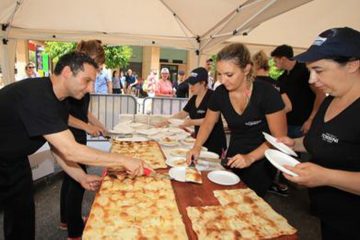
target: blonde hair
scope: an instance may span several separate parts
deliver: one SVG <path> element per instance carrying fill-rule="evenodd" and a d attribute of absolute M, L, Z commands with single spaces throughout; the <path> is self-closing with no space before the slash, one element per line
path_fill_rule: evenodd
<path fill-rule="evenodd" d="M 244 44 L 240 43 L 233 43 L 223 48 L 217 55 L 217 61 L 231 61 L 241 69 L 245 69 L 248 64 L 252 65 L 251 57 L 250 52 L 246 46 Z M 252 66 L 247 76 L 247 80 L 252 81 L 254 78 L 254 74 Z"/>
<path fill-rule="evenodd" d="M 269 65 L 268 63 L 269 59 L 265 52 L 262 50 L 260 50 L 260 51 L 253 55 L 252 60 L 255 66 L 260 69 L 264 69 L 266 71 L 270 70 L 269 69 Z"/>
<path fill-rule="evenodd" d="M 82 40 L 77 44 L 76 51 L 82 52 L 88 55 L 92 58 L 93 58 L 96 63 L 100 66 L 105 63 L 105 52 L 102 45 L 101 46 L 102 42 L 99 40 L 92 40 L 84 41 Z"/>

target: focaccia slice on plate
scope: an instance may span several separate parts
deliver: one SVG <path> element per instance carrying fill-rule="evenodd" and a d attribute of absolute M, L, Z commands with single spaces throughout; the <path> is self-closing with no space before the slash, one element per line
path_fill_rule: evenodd
<path fill-rule="evenodd" d="M 195 168 L 191 167 L 187 167 L 185 170 L 185 181 L 188 182 L 192 182 L 202 184 L 202 179 L 201 172 L 199 171 Z"/>

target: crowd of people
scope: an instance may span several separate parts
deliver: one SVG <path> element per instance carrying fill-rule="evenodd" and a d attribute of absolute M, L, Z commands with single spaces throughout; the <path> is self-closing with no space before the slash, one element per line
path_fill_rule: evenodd
<path fill-rule="evenodd" d="M 360 222 L 358 218 L 360 211 L 360 117 L 357 113 L 360 109 L 360 32 L 347 27 L 330 29 L 322 32 L 305 52 L 294 57 L 292 46 L 282 45 L 277 47 L 270 53 L 278 69 L 282 69 L 283 73 L 276 82 L 269 77 L 268 57 L 261 51 L 252 56 L 244 44 L 234 43 L 225 47 L 217 53 L 216 58 L 207 61 L 205 68 L 201 67 L 192 70 L 187 78 L 184 71 L 178 73 L 179 80 L 171 82 L 169 69 L 161 68 L 159 77 L 154 69 L 145 80 L 139 78 L 129 69 L 126 74 L 120 71 L 114 71 L 112 80 L 104 75 L 100 83 L 95 83 L 103 74 L 104 59 L 101 44 L 96 41 L 80 41 L 76 51 L 61 57 L 52 76 L 39 79 L 30 78 L 9 85 L 0 90 L 0 126 L 3 136 L 0 141 L 0 202 L 4 210 L 4 229 L 5 239 L 35 239 L 35 214 L 32 187 L 31 171 L 27 156 L 36 151 L 45 141 L 49 143 L 56 159 L 66 172 L 61 193 L 61 226 L 68 231 L 69 239 L 80 239 L 84 225 L 81 215 L 81 203 L 84 190 L 96 190 L 101 178 L 87 174 L 85 165 L 124 167 L 131 176 L 141 176 L 147 166 L 142 160 L 129 158 L 115 153 L 106 153 L 86 147 L 86 133 L 96 136 L 104 133 L 105 128 L 88 110 L 89 94 L 94 89 L 108 89 L 104 93 L 129 93 L 134 88 L 151 96 L 172 97 L 176 96 L 190 98 L 184 109 L 171 117 L 184 119 L 183 127 L 195 126 L 195 144 L 186 156 L 188 165 L 198 159 L 202 145 L 222 156 L 222 165 L 239 176 L 243 182 L 263 198 L 274 183 L 277 171 L 265 158 L 265 150 L 272 147 L 263 137 L 263 132 L 269 133 L 285 144 L 299 152 L 308 151 L 310 161 L 303 161 L 295 166 L 284 166 L 298 175 L 283 174 L 287 181 L 308 187 L 312 211 L 321 221 L 322 239 L 358 239 L 360 235 Z M 227 145 L 222 120 L 227 122 L 230 133 L 230 141 Z M 280 191 L 287 191 L 286 186 L 277 185 Z"/>

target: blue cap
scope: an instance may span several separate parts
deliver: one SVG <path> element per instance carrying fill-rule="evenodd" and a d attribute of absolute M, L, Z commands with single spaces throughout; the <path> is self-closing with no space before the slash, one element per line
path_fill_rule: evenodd
<path fill-rule="evenodd" d="M 335 28 L 329 29 L 323 32 L 318 36 L 310 47 L 307 51 L 294 57 L 295 60 L 302 62 L 311 62 L 316 61 L 322 59 L 333 59 L 341 57 L 360 58 L 360 32 L 348 27 L 341 28 Z"/>

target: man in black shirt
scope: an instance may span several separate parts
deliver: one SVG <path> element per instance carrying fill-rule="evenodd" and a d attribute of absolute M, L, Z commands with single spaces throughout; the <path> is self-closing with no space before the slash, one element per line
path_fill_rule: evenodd
<path fill-rule="evenodd" d="M 281 45 L 272 51 L 271 55 L 274 59 L 277 68 L 285 70 L 278 80 L 281 94 L 283 99 L 287 97 L 291 100 L 292 111 L 287 113 L 288 135 L 293 138 L 300 137 L 307 133 L 311 125 L 313 119 L 321 103 L 325 97 L 325 94 L 308 83 L 310 75 L 309 72 L 304 63 L 299 63 L 292 59 L 293 55 L 293 50 L 291 46 L 285 45 Z"/>
<path fill-rule="evenodd" d="M 27 156 L 33 153 L 48 141 L 52 150 L 56 155 L 73 164 L 77 162 L 89 165 L 112 167 L 124 167 L 129 174 L 134 176 L 143 174 L 143 161 L 136 159 L 130 159 L 119 154 L 103 152 L 89 148 L 76 142 L 68 127 L 68 111 L 66 107 L 66 97 L 72 97 L 79 100 L 87 93 L 92 91 L 96 75 L 97 64 L 88 56 L 82 53 L 70 53 L 61 57 L 55 68 L 54 73 L 51 77 L 28 79 L 5 86 L 0 92 L 0 111 L 3 115 L 0 119 L 0 130 L 2 134 L 0 141 L 0 208 L 4 210 L 4 234 L 6 240 L 13 239 L 19 240 L 24 239 L 35 239 L 35 213 L 32 186 L 32 174 Z"/>

